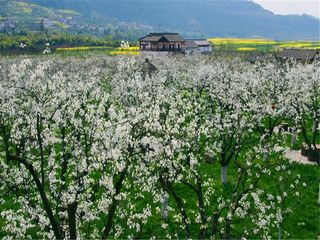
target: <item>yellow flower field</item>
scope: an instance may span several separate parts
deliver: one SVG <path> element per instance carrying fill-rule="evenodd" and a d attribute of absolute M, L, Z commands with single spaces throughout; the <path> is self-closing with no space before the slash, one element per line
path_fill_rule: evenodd
<path fill-rule="evenodd" d="M 113 55 L 138 55 L 141 53 L 138 51 L 112 51 L 108 54 Z"/>
<path fill-rule="evenodd" d="M 207 40 L 215 44 L 264 44 L 273 44 L 277 43 L 276 41 L 269 39 L 261 39 L 237 38 L 210 38 Z"/>
<path fill-rule="evenodd" d="M 138 55 L 140 54 L 139 49 L 139 47 L 135 46 L 131 46 L 133 47 L 121 47 L 115 48 L 115 50 L 110 52 L 109 54 L 112 55 Z"/>
<path fill-rule="evenodd" d="M 262 51 L 278 51 L 282 49 L 289 48 L 313 49 L 320 49 L 320 41 L 277 41 L 270 39 L 256 38 L 258 39 L 250 38 L 210 38 L 208 39 L 213 45 L 215 50 L 220 50 L 243 51 L 255 51 L 253 50 Z"/>
<path fill-rule="evenodd" d="M 139 47 L 135 46 L 125 48 L 121 47 L 114 48 L 107 46 L 80 46 L 78 47 L 72 47 L 56 48 L 56 51 L 59 52 L 77 52 L 94 51 L 107 50 L 107 54 L 112 55 L 137 55 L 141 52 L 139 52 Z"/>
<path fill-rule="evenodd" d="M 63 48 L 57 48 L 56 51 L 83 51 L 98 50 L 102 50 L 109 49 L 112 47 L 102 46 L 79 46 L 81 47 L 77 47 Z"/>
<path fill-rule="evenodd" d="M 298 42 L 290 42 L 286 43 L 282 43 L 278 46 L 281 48 L 299 48 L 312 47 L 313 45 L 312 43 L 308 43 L 306 42 L 302 43 Z"/>
<path fill-rule="evenodd" d="M 132 47 L 123 48 L 125 47 L 120 47 L 116 48 L 116 50 L 123 51 L 139 51 L 139 47 L 137 46 L 130 46 Z"/>
<path fill-rule="evenodd" d="M 258 49 L 251 47 L 240 47 L 242 48 L 238 48 L 235 50 L 240 51 L 255 51 Z"/>

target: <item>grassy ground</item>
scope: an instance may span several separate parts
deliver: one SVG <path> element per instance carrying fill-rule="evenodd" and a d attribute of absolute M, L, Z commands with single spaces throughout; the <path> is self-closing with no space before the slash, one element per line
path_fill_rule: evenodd
<path fill-rule="evenodd" d="M 290 164 L 293 175 L 300 174 L 301 176 L 301 181 L 307 182 L 307 187 L 303 189 L 296 189 L 303 194 L 295 199 L 296 203 L 292 209 L 294 211 L 284 220 L 283 232 L 287 232 L 291 235 L 283 236 L 286 239 L 316 239 L 320 233 L 320 228 L 319 224 L 320 218 L 319 204 L 317 203 L 319 182 L 319 168 L 316 166 L 304 165 L 294 163 Z M 165 238 L 167 233 L 173 234 L 177 233 L 180 237 L 184 238 L 184 230 L 179 228 L 177 224 L 172 221 L 172 214 L 169 215 L 168 228 L 165 230 L 161 228 L 161 224 L 164 223 L 159 214 L 155 214 L 148 222 L 148 224 L 142 228 L 142 233 L 138 236 L 141 238 L 149 238 L 154 235 L 158 238 Z M 224 192 L 223 195 L 229 194 L 235 181 L 236 172 L 236 168 L 232 163 L 229 170 L 229 178 L 230 184 L 225 188 L 220 182 L 220 168 L 218 164 L 203 164 L 202 169 L 204 175 L 211 176 L 215 176 L 214 188 L 217 188 L 217 199 L 220 195 L 219 192 Z M 196 203 L 195 195 L 188 187 L 176 185 L 177 192 L 185 198 L 188 208 L 197 208 Z M 279 176 L 279 172 L 275 172 L 271 176 L 265 179 L 261 183 L 261 187 L 272 192 L 277 184 Z M 241 236 L 242 232 L 242 228 L 234 228 L 232 231 L 234 237 L 236 238 Z M 1 230 L 4 223 L 3 219 L 0 218 L 0 238 L 4 238 L 5 234 Z M 191 230 L 194 234 L 193 236 L 195 239 L 197 235 L 195 233 L 199 226 L 195 225 L 191 225 Z M 148 199 L 141 199 L 140 205 L 143 207 L 146 203 L 150 203 Z M 9 207 L 16 210 L 17 206 L 11 206 L 0 206 L 0 209 Z M 273 238 L 278 238 L 276 230 L 273 235 Z M 169 203 L 171 206 L 175 206 L 171 198 Z M 5 196 L 9 198 L 14 196 Z M 114 222 L 117 223 L 118 219 Z"/>
<path fill-rule="evenodd" d="M 308 188 L 299 189 L 295 189 L 295 191 L 300 191 L 302 195 L 293 200 L 294 204 L 292 208 L 293 212 L 284 220 L 283 231 L 283 239 L 316 239 L 320 233 L 320 229 L 319 225 L 320 217 L 319 204 L 317 203 L 319 178 L 319 170 L 317 166 L 304 165 L 293 163 L 289 165 L 293 176 L 297 174 L 301 174 L 301 181 L 306 182 Z M 144 238 L 149 238 L 154 235 L 158 238 L 164 238 L 169 231 L 172 234 L 177 233 L 180 238 L 185 236 L 184 230 L 179 228 L 177 224 L 172 219 L 172 214 L 169 214 L 168 227 L 167 231 L 161 228 L 161 224 L 164 223 L 159 214 L 155 214 L 144 227 L 139 237 Z M 203 164 L 202 169 L 203 175 L 214 176 L 216 180 L 213 187 L 217 189 L 217 195 L 214 201 L 221 196 L 220 193 L 225 196 L 229 194 L 232 190 L 235 182 L 237 168 L 232 163 L 229 170 L 229 178 L 230 184 L 225 188 L 220 182 L 220 168 L 218 164 Z M 197 209 L 195 194 L 187 187 L 183 185 L 174 185 L 179 195 L 183 196 L 186 201 L 187 208 Z M 278 180 L 281 174 L 275 171 L 270 177 L 266 178 L 261 181 L 260 187 L 273 192 L 278 184 Z M 232 232 L 234 238 L 240 238 L 243 233 L 243 229 L 240 227 L 235 227 Z M 200 227 L 195 224 L 191 225 L 191 230 L 193 233 L 193 238 L 197 238 L 196 230 Z M 272 236 L 274 239 L 278 238 L 277 231 L 275 231 Z M 170 199 L 169 204 L 175 207 L 175 203 Z M 240 226 L 244 223 L 238 222 L 234 226 Z M 286 231 L 289 235 L 285 234 Z"/>
<path fill-rule="evenodd" d="M 290 197 L 288 205 L 294 211 L 287 215 L 283 221 L 282 236 L 283 239 L 319 239 L 320 233 L 320 203 L 318 202 L 319 196 L 320 170 L 318 165 L 305 165 L 285 160 L 281 164 L 285 165 L 288 169 L 281 172 L 273 170 L 270 176 L 264 176 L 259 183 L 260 188 L 270 193 L 275 194 L 279 193 L 279 177 L 282 176 L 288 184 L 284 186 L 284 190 L 288 193 L 294 194 L 296 192 L 300 192 L 299 196 Z M 201 167 L 201 175 L 214 178 L 212 187 L 216 189 L 217 194 L 212 201 L 216 201 L 218 197 L 222 196 L 227 197 L 231 192 L 237 179 L 237 166 L 233 163 L 230 164 L 228 172 L 228 179 L 229 183 L 227 187 L 222 185 L 220 179 L 220 165 L 203 163 Z M 165 238 L 167 231 L 160 228 L 163 221 L 159 215 L 155 215 L 150 219 L 150 223 L 142 230 L 141 238 L 148 238 L 153 235 L 159 238 Z M 193 191 L 189 188 L 182 184 L 180 185 L 174 185 L 177 191 L 186 201 L 187 208 L 192 209 L 197 209 L 197 204 L 196 197 Z M 184 237 L 184 230 L 179 228 L 172 220 L 172 215 L 168 222 L 168 229 L 170 233 L 178 233 L 178 237 Z M 248 223 L 235 222 L 236 227 L 232 229 L 232 237 L 236 239 L 240 238 L 243 233 L 243 225 Z M 301 186 L 296 189 L 290 189 L 289 184 L 297 180 L 296 175 L 302 176 L 299 180 L 301 183 L 306 182 L 306 187 Z M 301 133 L 299 133 L 296 145 L 292 148 L 297 150 L 300 149 L 304 141 Z M 199 226 L 194 224 L 190 226 L 193 233 L 193 238 L 197 238 L 196 231 Z M 290 146 L 291 140 L 291 134 L 285 140 L 284 146 Z M 276 228 L 272 235 L 272 239 L 278 239 L 278 233 Z M 275 162 L 279 161 L 277 156 L 273 156 L 271 161 Z M 171 198 L 170 206 L 176 206 Z M 320 138 L 316 138 L 316 143 L 320 144 Z M 309 122 L 308 129 L 312 128 L 311 122 Z M 287 174 L 287 170 L 292 171 L 291 175 Z M 307 132 L 310 139 L 312 133 Z"/>

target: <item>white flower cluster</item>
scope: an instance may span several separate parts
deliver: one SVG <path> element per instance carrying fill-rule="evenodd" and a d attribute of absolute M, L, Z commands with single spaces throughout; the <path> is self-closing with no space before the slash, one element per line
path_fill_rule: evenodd
<path fill-rule="evenodd" d="M 269 160 L 274 156 L 282 155 L 284 146 L 281 131 L 277 133 L 272 130 L 285 119 L 292 119 L 298 129 L 317 111 L 313 104 L 319 96 L 319 68 L 318 63 L 305 67 L 299 64 L 279 66 L 275 63 L 252 65 L 245 63 L 238 59 L 229 60 L 198 56 L 190 58 L 174 57 L 153 59 L 159 70 L 152 75 L 145 76 L 139 64 L 142 60 L 128 57 L 113 58 L 93 57 L 85 59 L 69 58 L 65 60 L 49 56 L 43 56 L 37 59 L 0 59 L 0 192 L 10 192 L 10 198 L 1 198 L 1 204 L 5 206 L 1 214 L 6 223 L 4 230 L 8 237 L 21 238 L 110 238 L 139 237 L 152 218 L 159 222 L 160 211 L 168 213 L 168 217 L 177 229 L 173 232 L 171 226 L 166 221 L 161 223 L 163 238 L 192 238 L 192 233 L 197 232 L 197 238 L 228 238 L 236 224 L 240 225 L 245 237 L 254 236 L 267 238 L 290 212 L 287 202 L 296 201 L 302 194 L 299 190 L 300 184 L 307 186 L 298 175 L 294 181 L 280 173 L 289 173 L 290 169 L 284 164 L 275 167 L 269 166 Z M 208 171 L 222 166 L 221 177 L 223 184 L 227 184 L 227 169 L 232 162 L 237 166 L 234 178 L 234 190 L 227 194 L 218 182 L 219 177 Z M 280 174 L 279 186 L 286 186 L 285 191 L 275 193 L 260 188 L 258 184 L 264 177 L 270 177 L 272 171 Z M 177 228 L 186 234 L 179 236 Z M 272 160 L 282 160 L 282 156 Z"/>

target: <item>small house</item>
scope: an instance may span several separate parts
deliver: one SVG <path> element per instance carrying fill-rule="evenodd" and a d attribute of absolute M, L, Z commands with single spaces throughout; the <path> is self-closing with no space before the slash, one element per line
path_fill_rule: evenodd
<path fill-rule="evenodd" d="M 185 51 L 187 54 L 198 53 L 211 53 L 212 51 L 212 44 L 208 41 L 204 39 L 187 39 L 186 42 L 186 47 Z"/>
<path fill-rule="evenodd" d="M 311 63 L 312 62 L 317 58 L 319 57 L 319 51 L 315 50 L 297 49 L 284 49 L 284 50 L 278 53 L 277 57 L 281 60 L 295 60 L 301 62 Z"/>
<path fill-rule="evenodd" d="M 140 50 L 143 51 L 157 51 L 176 52 L 183 52 L 185 48 L 185 40 L 177 33 L 151 33 L 139 39 Z"/>

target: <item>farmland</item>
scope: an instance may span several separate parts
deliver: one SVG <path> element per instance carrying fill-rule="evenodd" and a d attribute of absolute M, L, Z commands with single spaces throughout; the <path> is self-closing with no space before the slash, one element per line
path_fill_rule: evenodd
<path fill-rule="evenodd" d="M 43 51 L 48 47 L 45 45 L 49 44 L 50 53 L 65 56 L 82 56 L 100 54 L 112 56 L 119 55 L 139 55 L 140 51 L 139 52 L 138 42 L 128 42 L 126 47 L 120 45 L 124 41 L 81 35 L 76 36 L 74 35 L 58 34 L 54 35 L 42 34 L 37 34 L 25 36 L 13 36 L 2 34 L 0 34 L 0 55 L 36 55 L 43 54 Z M 234 54 L 246 52 L 260 52 L 271 53 L 278 52 L 284 49 L 292 48 L 303 49 L 320 49 L 320 41 L 278 41 L 267 39 L 252 39 L 230 38 L 210 38 L 209 40 L 213 45 L 213 51 L 219 54 L 224 52 Z"/>
<path fill-rule="evenodd" d="M 256 39 L 234 38 L 209 38 L 208 40 L 214 45 L 214 49 L 220 51 L 252 51 L 271 52 L 280 51 L 283 49 L 287 48 L 310 49 L 320 49 L 320 41 L 277 41 L 270 39 Z"/>
<path fill-rule="evenodd" d="M 90 54 L 90 55 L 95 54 L 102 54 L 110 56 L 123 55 L 139 55 L 140 53 L 138 47 L 118 47 L 98 46 L 82 46 L 80 47 L 56 48 L 54 52 L 54 53 L 63 56 L 84 56 Z"/>
<path fill-rule="evenodd" d="M 307 65 L 296 62 L 270 62 L 250 64 L 236 57 L 210 56 L 152 56 L 149 60 L 157 69 L 145 68 L 145 60 L 140 56 L 108 56 L 101 54 L 63 57 L 59 54 L 1 57 L 0 65 L 0 238 L 31 239 L 98 239 L 132 238 L 245 239 L 275 238 L 284 239 L 316 239 L 319 235 L 319 173 L 318 162 L 320 92 L 319 61 Z M 303 149 L 311 165 L 304 165 L 286 157 L 287 152 Z M 128 48 L 117 48 L 116 52 L 126 52 Z M 85 47 L 74 51 L 91 51 Z M 128 49 L 134 53 L 137 48 Z"/>

